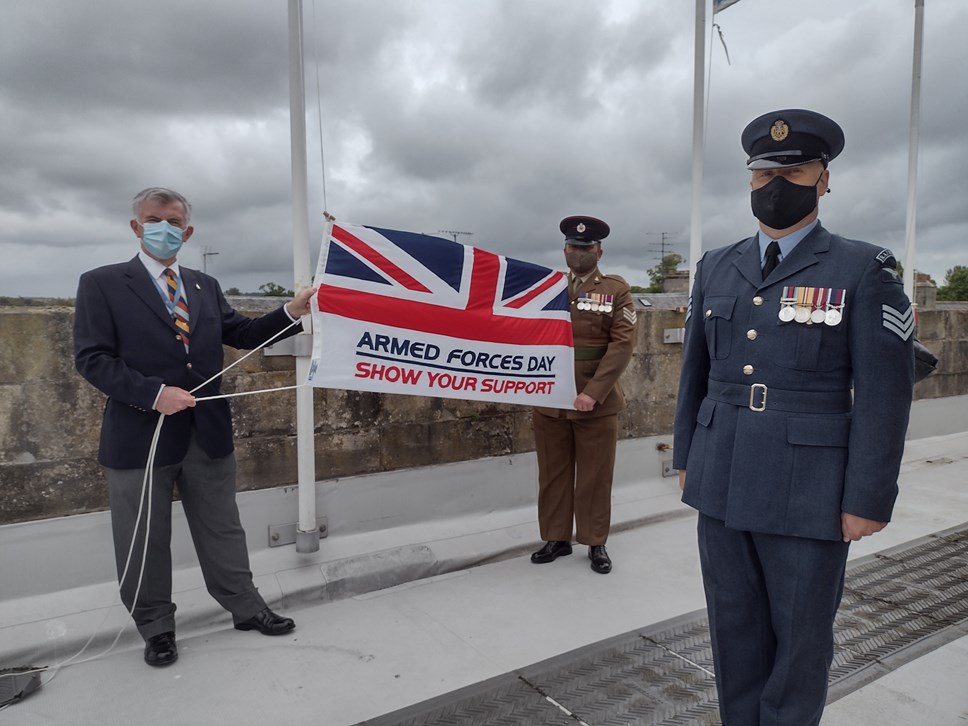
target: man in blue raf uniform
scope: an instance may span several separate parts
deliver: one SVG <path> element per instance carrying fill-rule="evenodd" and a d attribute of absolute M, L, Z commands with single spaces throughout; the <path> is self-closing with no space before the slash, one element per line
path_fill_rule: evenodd
<path fill-rule="evenodd" d="M 636 315 L 629 285 L 619 276 L 602 274 L 597 267 L 602 254 L 601 241 L 611 232 L 606 222 L 589 216 L 570 216 L 561 221 L 559 227 L 565 237 L 564 254 L 568 268 L 577 396 L 572 409 L 534 408 L 533 421 L 539 477 L 538 512 L 540 533 L 545 545 L 531 556 L 532 563 L 545 564 L 572 553 L 573 522 L 577 542 L 587 545 L 591 570 L 608 575 L 613 565 L 605 546 L 610 527 L 611 495 L 618 429 L 618 412 L 626 406 L 619 378 L 631 360 L 634 344 Z"/>
<path fill-rule="evenodd" d="M 913 313 L 889 250 L 831 234 L 818 223 L 818 198 L 829 191 L 827 165 L 844 147 L 844 133 L 834 121 L 815 112 L 792 109 L 768 113 L 748 124 L 741 137 L 751 173 L 751 205 L 760 227 L 755 236 L 706 254 L 697 265 L 686 328 L 675 428 L 674 466 L 679 470 L 684 502 L 699 510 L 698 538 L 722 719 L 725 726 L 811 726 L 820 721 L 833 649 L 833 620 L 841 598 L 849 543 L 881 530 L 891 518 L 913 387 Z"/>

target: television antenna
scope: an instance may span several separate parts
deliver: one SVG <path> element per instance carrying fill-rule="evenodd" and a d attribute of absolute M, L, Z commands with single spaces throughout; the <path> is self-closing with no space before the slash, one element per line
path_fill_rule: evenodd
<path fill-rule="evenodd" d="M 455 243 L 457 242 L 457 237 L 460 235 L 465 235 L 469 236 L 473 234 L 472 232 L 461 231 L 457 230 L 438 230 L 437 233 L 450 235 Z"/>
<path fill-rule="evenodd" d="M 660 235 L 660 241 L 647 243 L 653 247 L 659 247 L 660 253 L 660 260 L 665 258 L 669 254 L 676 245 L 676 243 L 667 242 L 669 238 L 677 236 L 673 233 L 666 232 L 646 232 L 645 235 Z"/>
<path fill-rule="evenodd" d="M 203 273 L 207 274 L 207 257 L 218 255 L 220 253 L 211 251 L 207 246 L 202 248 L 202 253 L 201 251 L 203 266 Z"/>

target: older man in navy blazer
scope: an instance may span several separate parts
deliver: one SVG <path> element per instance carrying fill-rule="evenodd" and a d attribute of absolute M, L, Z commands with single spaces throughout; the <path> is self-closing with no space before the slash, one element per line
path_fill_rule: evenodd
<path fill-rule="evenodd" d="M 698 262 L 687 320 L 675 428 L 674 466 L 679 469 L 684 502 L 699 510 L 698 536 L 722 719 L 725 726 L 811 726 L 820 722 L 833 650 L 833 621 L 841 598 L 849 543 L 881 530 L 891 518 L 913 389 L 913 313 L 890 250 L 831 234 L 818 223 L 818 199 L 829 191 L 827 164 L 844 149 L 844 134 L 833 120 L 812 111 L 789 109 L 768 113 L 749 123 L 741 138 L 752 175 L 751 205 L 760 229 L 752 238 L 709 252 Z"/>
<path fill-rule="evenodd" d="M 190 204 L 181 194 L 165 188 L 148 188 L 134 197 L 131 227 L 142 247 L 131 261 L 94 269 L 81 275 L 77 294 L 74 333 L 75 363 L 80 374 L 108 397 L 103 414 L 99 453 L 109 489 L 114 544 L 122 598 L 146 643 L 144 659 L 151 666 L 169 665 L 177 659 L 170 548 L 172 495 L 176 482 L 209 594 L 232 614 L 236 628 L 280 636 L 294 629 L 294 622 L 271 611 L 253 584 L 245 539 L 235 499 L 235 465 L 230 407 L 224 399 L 196 403 L 195 397 L 219 395 L 219 378 L 199 387 L 223 369 L 223 344 L 242 349 L 254 349 L 279 332 L 285 337 L 299 332 L 298 318 L 307 313 L 313 290 L 308 287 L 279 309 L 253 320 L 230 308 L 215 278 L 177 264 L 178 250 L 191 236 Z M 157 443 L 151 480 L 150 519 L 144 483 L 149 452 L 162 413 L 164 418 Z M 146 553 L 143 578 L 139 576 L 142 552 Z"/>

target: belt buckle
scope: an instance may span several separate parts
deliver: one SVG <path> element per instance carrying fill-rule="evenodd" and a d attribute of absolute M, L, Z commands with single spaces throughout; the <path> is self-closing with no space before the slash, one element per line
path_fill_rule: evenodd
<path fill-rule="evenodd" d="M 765 384 L 753 384 L 750 389 L 749 410 L 756 412 L 761 412 L 766 410 L 767 404 L 767 397 L 768 389 Z M 759 405 L 755 405 L 754 401 L 755 401 L 757 389 L 761 389 L 762 395 L 762 399 Z"/>

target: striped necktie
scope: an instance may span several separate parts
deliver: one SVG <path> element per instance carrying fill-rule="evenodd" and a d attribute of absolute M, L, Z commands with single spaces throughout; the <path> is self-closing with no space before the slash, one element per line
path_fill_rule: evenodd
<path fill-rule="evenodd" d="M 167 279 L 167 285 L 169 300 L 175 304 L 173 315 L 174 322 L 184 345 L 187 351 L 189 344 L 189 321 L 190 319 L 186 296 L 185 297 L 183 290 L 176 303 L 176 296 L 178 289 L 177 279 L 173 270 L 167 268 L 164 273 Z"/>

